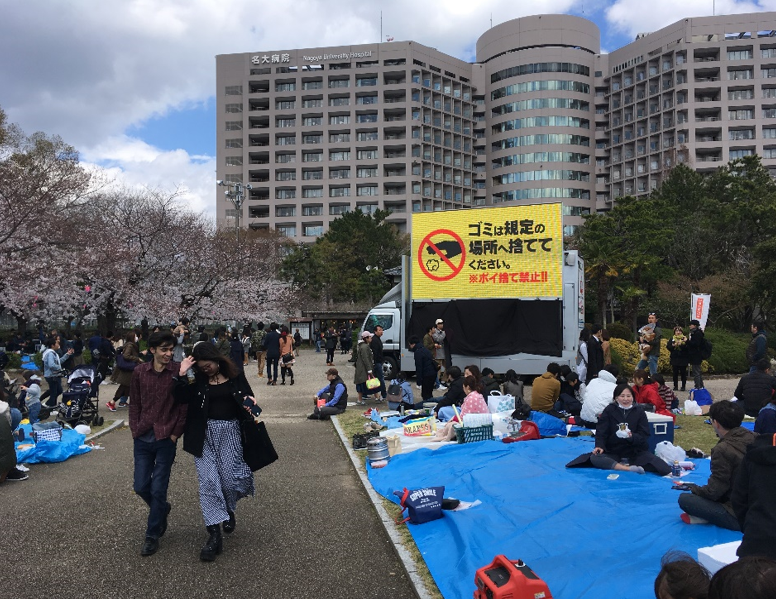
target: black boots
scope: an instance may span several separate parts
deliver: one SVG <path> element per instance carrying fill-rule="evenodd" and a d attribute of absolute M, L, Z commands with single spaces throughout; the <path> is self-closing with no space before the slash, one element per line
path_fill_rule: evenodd
<path fill-rule="evenodd" d="M 294 380 L 293 375 L 290 380 L 290 385 L 294 385 Z"/>
<path fill-rule="evenodd" d="M 223 545 L 223 541 L 221 533 L 221 526 L 218 524 L 212 525 L 206 527 L 209 534 L 209 538 L 201 550 L 200 555 L 200 559 L 203 561 L 214 561 L 217 555 L 222 554 Z"/>
<path fill-rule="evenodd" d="M 227 534 L 231 534 L 235 529 L 236 525 L 236 520 L 234 512 L 228 511 L 229 519 L 228 521 L 224 521 L 222 525 L 223 527 L 223 532 Z"/>

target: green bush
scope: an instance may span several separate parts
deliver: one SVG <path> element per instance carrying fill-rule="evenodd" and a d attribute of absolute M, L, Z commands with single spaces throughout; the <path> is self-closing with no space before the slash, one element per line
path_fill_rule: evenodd
<path fill-rule="evenodd" d="M 632 330 L 628 326 L 618 322 L 614 322 L 606 326 L 605 328 L 610 334 L 612 338 L 623 339 L 632 343 L 635 339 Z"/>
<path fill-rule="evenodd" d="M 740 374 L 748 372 L 749 366 L 746 357 L 746 350 L 752 335 L 745 333 L 734 333 L 720 329 L 707 329 L 704 334 L 713 345 L 712 354 L 708 361 L 716 374 Z"/>

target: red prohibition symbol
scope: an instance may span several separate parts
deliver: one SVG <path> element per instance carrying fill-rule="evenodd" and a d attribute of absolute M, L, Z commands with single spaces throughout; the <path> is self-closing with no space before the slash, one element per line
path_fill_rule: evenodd
<path fill-rule="evenodd" d="M 444 229 L 438 229 L 425 236 L 421 242 L 418 251 L 418 261 L 420 269 L 429 278 L 436 281 L 448 281 L 460 273 L 465 263 L 466 254 L 464 242 L 458 234 L 453 231 Z M 443 264 L 447 265 L 451 272 L 447 274 L 443 274 L 439 271 Z M 442 237 L 442 240 L 433 241 L 433 237 Z M 457 264 L 455 259 L 460 257 Z"/>

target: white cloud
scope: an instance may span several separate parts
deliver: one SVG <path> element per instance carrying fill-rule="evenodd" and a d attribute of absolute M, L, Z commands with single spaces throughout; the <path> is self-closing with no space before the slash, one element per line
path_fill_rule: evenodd
<path fill-rule="evenodd" d="M 529 14 L 569 12 L 579 0 L 539 0 L 525 5 L 506 0 L 429 0 L 425 2 L 398 0 L 387 4 L 377 0 L 310 0 L 263 2 L 252 0 L 91 0 L 18 2 L 13 0 L 0 0 L 0 107 L 27 132 L 40 131 L 59 135 L 82 152 L 86 160 L 108 165 L 126 180 L 168 188 L 180 182 L 192 191 L 191 205 L 210 208 L 215 194 L 213 159 L 190 157 L 184 150 L 165 152 L 125 135 L 129 128 L 208 100 L 215 92 L 215 56 L 219 54 L 364 43 L 380 41 L 380 10 L 383 15 L 383 34 L 399 40 L 413 40 L 466 59 L 478 36 L 488 29 L 492 13 L 494 24 Z"/>
<path fill-rule="evenodd" d="M 641 32 L 652 32 L 687 17 L 711 16 L 714 7 L 717 15 L 759 12 L 776 9 L 776 0 L 766 0 L 758 2 L 727 0 L 689 0 L 679 3 L 672 0 L 654 0 L 648 3 L 641 0 L 617 0 L 605 11 L 607 21 L 616 29 L 631 36 Z"/>
<path fill-rule="evenodd" d="M 87 148 L 81 154 L 84 164 L 89 168 L 100 168 L 115 185 L 146 187 L 172 192 L 178 190 L 181 204 L 191 210 L 197 212 L 204 212 L 211 220 L 215 222 L 215 207 L 213 201 L 216 187 L 215 182 L 216 162 L 214 157 L 191 155 L 184 150 L 164 151 L 149 145 L 141 140 L 125 136 L 114 136 L 105 140 L 93 148 Z"/>

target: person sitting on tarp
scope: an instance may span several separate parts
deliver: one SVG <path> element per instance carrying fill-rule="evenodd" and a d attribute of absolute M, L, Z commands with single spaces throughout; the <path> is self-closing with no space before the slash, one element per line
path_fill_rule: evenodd
<path fill-rule="evenodd" d="M 603 370 L 599 371 L 599 375 L 587 385 L 586 385 L 582 394 L 583 404 L 580 413 L 580 419 L 579 424 L 588 428 L 595 429 L 599 416 L 607 406 L 611 404 L 614 390 L 617 385 L 617 378 L 619 374 L 619 367 L 615 364 L 610 364 L 605 366 Z"/>
<path fill-rule="evenodd" d="M 433 409 L 437 418 L 440 419 L 439 413 L 441 408 L 456 406 L 461 406 L 464 400 L 466 395 L 463 388 L 463 377 L 460 368 L 456 366 L 451 366 L 447 371 L 448 380 L 447 385 L 447 390 L 443 396 L 438 399 L 437 404 Z"/>
<path fill-rule="evenodd" d="M 560 365 L 554 362 L 548 364 L 546 372 L 535 379 L 533 383 L 531 405 L 532 410 L 549 413 L 560 416 L 555 411 L 555 404 L 560 396 L 561 384 L 558 378 L 560 371 Z"/>
<path fill-rule="evenodd" d="M 659 385 L 650 378 L 649 373 L 640 369 L 635 371 L 633 377 L 634 385 L 633 389 L 635 394 L 637 403 L 644 405 L 650 404 L 653 408 L 645 407 L 649 410 L 661 415 L 670 416 L 675 419 L 674 415 L 666 406 L 658 391 Z"/>
<path fill-rule="evenodd" d="M 720 440 L 711 450 L 711 475 L 706 485 L 701 486 L 690 483 L 686 485 L 690 493 L 682 493 L 678 499 L 679 505 L 682 509 L 681 520 L 688 524 L 701 524 L 710 523 L 729 530 L 740 531 L 741 529 L 731 503 L 731 493 L 739 467 L 749 445 L 757 438 L 753 432 L 741 427 L 744 416 L 744 410 L 740 403 L 724 400 L 712 404 L 708 413 L 713 428 Z"/>
<path fill-rule="evenodd" d="M 577 373 L 571 371 L 569 366 L 565 365 L 561 367 L 561 375 L 560 380 L 561 386 L 561 390 L 559 398 L 555 405 L 555 411 L 562 412 L 575 416 L 579 416 L 582 407 L 581 394 L 582 384 Z"/>
<path fill-rule="evenodd" d="M 650 435 L 649 423 L 644 408 L 635 402 L 635 394 L 628 384 L 616 385 L 613 395 L 614 403 L 608 404 L 599 417 L 595 437 L 595 448 L 592 453 L 586 453 L 568 463 L 566 467 L 592 467 L 607 470 L 616 470 L 637 472 L 642 474 L 647 470 L 665 476 L 671 472 L 671 467 L 649 450 L 648 442 Z"/>
<path fill-rule="evenodd" d="M 734 393 L 735 398 L 741 403 L 746 414 L 751 417 L 757 417 L 760 411 L 772 398 L 776 389 L 776 380 L 771 373 L 771 364 L 769 358 L 762 358 L 756 362 L 754 366 L 755 370 L 743 376 L 739 381 Z"/>
<path fill-rule="evenodd" d="M 348 396 L 347 389 L 336 368 L 331 368 L 326 371 L 326 374 L 329 384 L 318 391 L 314 397 L 315 407 L 313 413 L 308 416 L 308 419 L 328 420 L 333 415 L 344 413 L 346 409 Z M 326 399 L 326 403 L 318 408 L 318 401 L 322 399 Z"/>
<path fill-rule="evenodd" d="M 482 374 L 481 383 L 483 387 L 483 394 L 487 402 L 487 397 L 489 397 L 492 391 L 500 392 L 500 386 L 497 380 L 495 380 L 495 373 L 490 367 L 484 367 L 481 372 Z"/>

